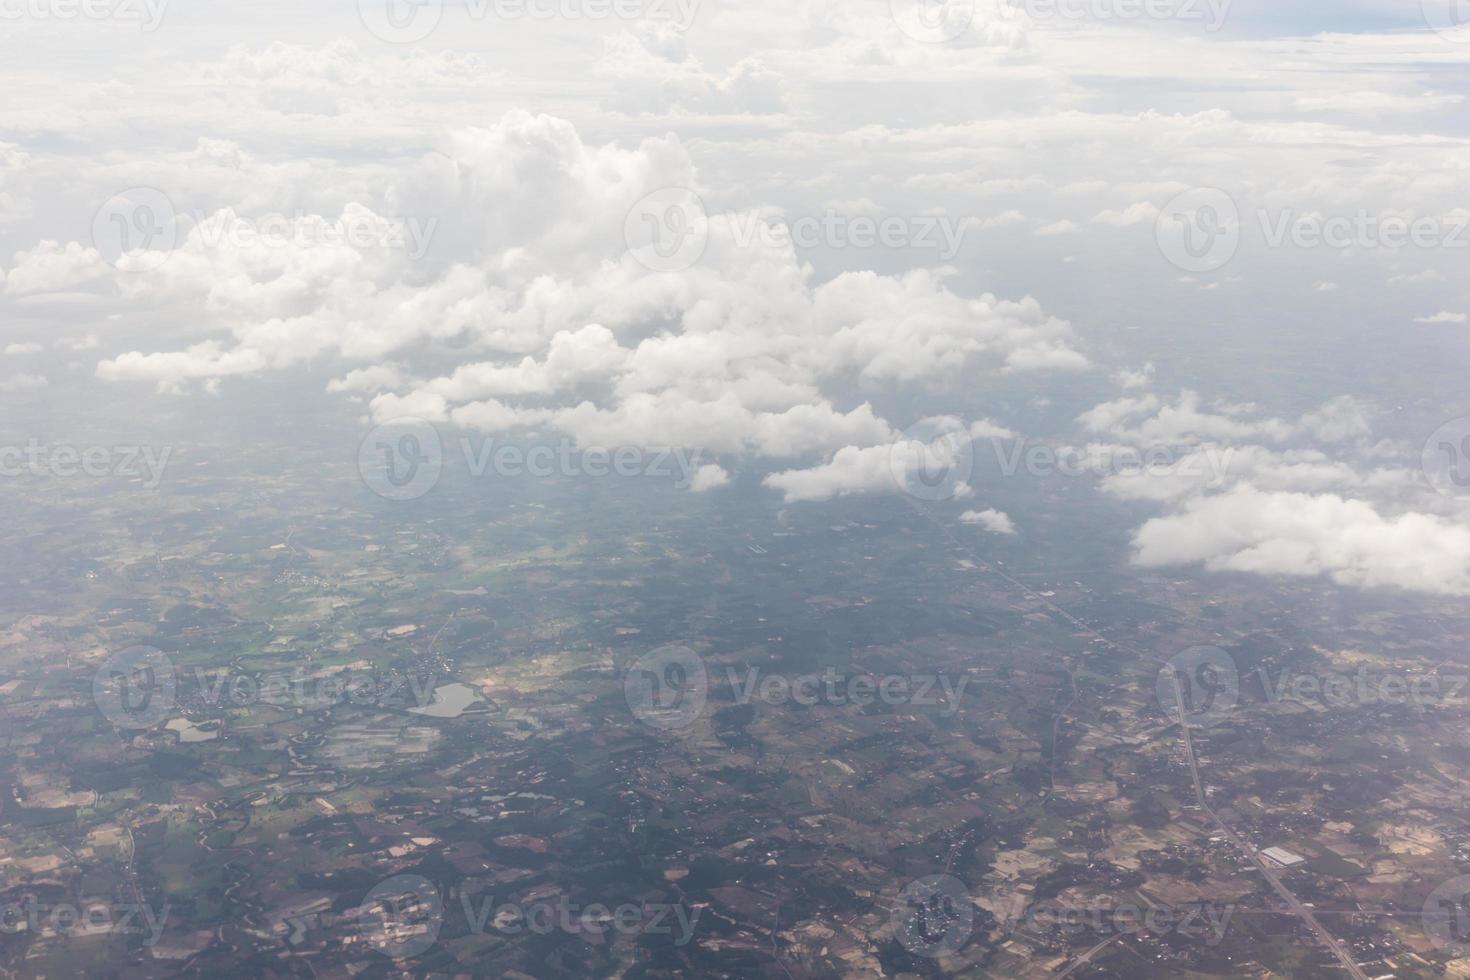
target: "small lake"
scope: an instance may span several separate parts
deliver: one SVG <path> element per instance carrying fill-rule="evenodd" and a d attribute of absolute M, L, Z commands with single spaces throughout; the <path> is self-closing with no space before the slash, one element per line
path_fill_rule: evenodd
<path fill-rule="evenodd" d="M 462 715 L 468 708 L 482 700 L 476 689 L 462 683 L 454 683 L 434 689 L 430 705 L 409 708 L 410 712 L 434 718 L 456 718 Z"/>

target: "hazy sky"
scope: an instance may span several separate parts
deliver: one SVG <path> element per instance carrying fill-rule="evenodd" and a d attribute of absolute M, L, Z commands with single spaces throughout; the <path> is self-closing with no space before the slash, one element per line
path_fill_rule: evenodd
<path fill-rule="evenodd" d="M 840 493 L 898 493 L 892 444 L 908 429 L 941 457 L 978 444 L 1067 446 L 1097 463 L 1096 492 L 1151 505 L 1122 561 L 1328 577 L 1348 587 L 1470 593 L 1470 516 L 1455 480 L 1470 428 L 1463 374 L 1470 324 L 1470 158 L 1466 137 L 1470 4 L 1412 0 L 926 0 L 742 3 L 689 0 L 502 0 L 243 5 L 206 0 L 0 0 L 0 407 L 89 402 L 119 390 L 189 407 L 204 427 L 225 398 L 285 376 L 360 413 L 364 429 L 408 415 L 446 428 L 602 445 L 698 447 L 720 457 L 693 489 L 713 494 L 744 478 L 794 506 L 816 506 Z M 1026 534 L 1026 516 L 987 510 L 983 486 L 960 485 L 945 498 L 956 518 L 992 534 Z M 1152 449 L 1166 465 L 1141 472 L 1120 462 Z"/>

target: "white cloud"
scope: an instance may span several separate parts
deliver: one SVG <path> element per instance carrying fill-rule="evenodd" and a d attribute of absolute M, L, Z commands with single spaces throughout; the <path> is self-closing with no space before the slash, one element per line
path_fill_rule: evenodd
<path fill-rule="evenodd" d="M 204 342 L 182 351 L 146 354 L 134 351 L 100 363 L 97 368 L 97 375 L 105 380 L 138 380 L 155 382 L 160 390 L 177 391 L 185 380 L 255 373 L 264 368 L 266 362 L 263 354 L 253 349 L 222 350 L 217 342 Z"/>
<path fill-rule="evenodd" d="M 1353 396 L 1340 396 L 1327 402 L 1318 409 L 1303 415 L 1300 422 L 1302 428 L 1323 442 L 1333 443 L 1366 439 L 1372 435 L 1371 419 L 1375 413 L 1371 405 Z"/>
<path fill-rule="evenodd" d="M 979 525 L 989 532 L 1006 535 L 1015 535 L 1017 531 L 1012 520 L 1006 513 L 991 508 L 981 511 L 970 510 L 963 513 L 960 518 L 962 523 Z"/>
<path fill-rule="evenodd" d="M 968 428 L 968 433 L 972 439 L 1013 439 L 1017 437 L 1017 433 L 1008 428 L 988 419 L 982 419 L 974 422 Z"/>
<path fill-rule="evenodd" d="M 1124 227 L 1156 222 L 1160 213 L 1159 208 L 1150 202 L 1136 202 L 1122 210 L 1105 210 L 1092 217 L 1092 223 Z"/>
<path fill-rule="evenodd" d="M 899 487 L 893 471 L 891 446 L 881 445 L 863 448 L 851 446 L 838 450 L 830 461 L 814 468 L 778 472 L 767 476 L 762 483 L 782 492 L 786 502 L 819 501 L 854 493 L 892 491 Z"/>
<path fill-rule="evenodd" d="M 1327 575 L 1340 584 L 1368 588 L 1395 588 L 1446 595 L 1470 595 L 1470 529 L 1434 515 L 1410 512 L 1387 517 L 1365 502 L 1335 495 L 1264 491 L 1239 486 L 1225 494 L 1191 499 L 1179 513 L 1147 521 L 1133 537 L 1134 561 L 1145 566 L 1201 564 L 1212 570 L 1277 575 Z"/>
<path fill-rule="evenodd" d="M 1416 317 L 1414 322 L 1426 324 L 1465 324 L 1470 321 L 1470 315 L 1463 313 L 1456 313 L 1448 311 L 1444 311 L 1428 316 Z"/>
<path fill-rule="evenodd" d="M 717 464 L 703 464 L 696 470 L 689 489 L 693 492 L 703 492 L 723 486 L 730 482 L 730 474 L 721 466 Z"/>
<path fill-rule="evenodd" d="M 350 392 L 379 392 L 404 385 L 408 380 L 399 366 L 389 363 L 351 370 L 342 377 L 329 382 L 326 389 L 329 393 Z"/>
<path fill-rule="evenodd" d="M 1074 234 L 1080 231 L 1079 226 L 1071 220 L 1062 219 L 1038 227 L 1033 234 L 1039 237 L 1051 237 Z"/>
<path fill-rule="evenodd" d="M 1156 369 L 1153 362 L 1144 363 L 1142 368 L 1136 370 L 1126 369 L 1120 369 L 1114 372 L 1113 379 L 1119 386 L 1125 389 L 1130 389 L 1146 387 L 1152 383 Z"/>
<path fill-rule="evenodd" d="M 1088 430 L 1139 446 L 1184 444 L 1204 440 L 1233 440 L 1261 438 L 1279 442 L 1289 437 L 1296 429 L 1292 424 L 1276 419 L 1249 419 L 1228 411 L 1210 412 L 1201 409 L 1199 395 L 1186 389 L 1173 404 L 1161 403 L 1153 394 L 1137 398 L 1124 398 L 1101 404 L 1083 413 L 1077 420 Z"/>
<path fill-rule="evenodd" d="M 31 249 L 18 252 L 15 257 L 15 265 L 6 273 L 5 290 L 8 294 L 25 294 L 67 289 L 86 284 L 108 275 L 112 270 L 95 248 L 86 247 L 76 242 L 63 243 L 47 240 L 39 243 Z"/>

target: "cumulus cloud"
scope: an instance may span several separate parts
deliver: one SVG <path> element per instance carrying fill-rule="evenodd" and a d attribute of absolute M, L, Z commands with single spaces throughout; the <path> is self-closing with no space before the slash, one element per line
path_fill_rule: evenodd
<path fill-rule="evenodd" d="M 342 377 L 329 382 L 326 389 L 330 393 L 353 392 L 379 392 L 404 385 L 408 380 L 403 371 L 397 364 L 385 363 L 379 365 L 351 370 Z"/>
<path fill-rule="evenodd" d="M 1207 411 L 1197 393 L 1186 391 L 1170 402 L 1149 394 L 1101 403 L 1078 417 L 1083 429 L 1110 438 L 1073 451 L 1086 460 L 1104 492 L 1122 499 L 1157 503 L 1167 512 L 1143 523 L 1133 535 L 1132 561 L 1142 566 L 1199 565 L 1207 569 L 1265 575 L 1325 576 L 1342 585 L 1456 595 L 1470 591 L 1470 527 L 1424 497 L 1423 476 L 1401 448 L 1373 436 L 1374 407 L 1363 399 L 1340 395 L 1293 420 L 1269 417 L 1254 405 L 1217 402 Z"/>
<path fill-rule="evenodd" d="M 925 268 L 890 274 L 848 270 L 820 280 L 787 242 L 747 240 L 738 234 L 738 211 L 695 215 L 706 241 L 701 253 L 675 268 L 645 267 L 630 250 L 626 229 L 649 194 L 669 186 L 699 187 L 687 149 L 674 137 L 646 139 L 636 146 L 588 146 L 568 121 L 513 111 L 489 128 L 454 132 L 442 153 L 422 160 L 405 175 L 386 176 L 372 206 L 347 202 L 334 218 L 297 214 L 273 238 L 231 234 L 247 216 L 229 207 L 183 223 L 180 245 L 159 264 L 117 278 L 117 289 L 128 301 L 198 308 L 219 336 L 179 350 L 127 351 L 97 366 L 104 381 L 150 381 L 165 390 L 334 359 L 360 362 L 327 384 L 328 392 L 366 396 L 374 420 L 407 415 L 488 431 L 551 430 L 585 444 L 691 448 L 817 463 L 815 470 L 769 483 L 798 500 L 879 487 L 868 451 L 892 442 L 894 430 L 856 390 L 900 391 L 1003 375 L 1086 371 L 1091 365 L 1068 322 L 1048 314 L 1035 298 L 961 294 L 952 289 L 953 269 Z M 403 223 L 384 214 L 433 216 L 432 237 L 422 255 L 385 243 Z M 249 165 L 230 145 L 202 147 L 211 164 Z M 325 238 L 327 230 L 343 223 L 370 230 L 367 243 Z M 454 366 L 426 377 L 414 367 L 428 348 Z M 1010 429 L 981 421 L 975 436 L 1009 438 Z"/>
<path fill-rule="evenodd" d="M 30 249 L 16 253 L 14 266 L 6 273 L 5 291 L 10 294 L 27 294 L 72 288 L 92 282 L 109 274 L 112 270 L 96 249 L 73 242 L 64 244 L 46 239 Z"/>
<path fill-rule="evenodd" d="M 1005 513 L 991 508 L 982 511 L 970 510 L 963 513 L 959 519 L 963 523 L 977 525 L 992 533 L 1007 535 L 1013 535 L 1017 533 L 1012 519 Z"/>
<path fill-rule="evenodd" d="M 1033 233 L 1039 237 L 1051 237 L 1074 234 L 1081 231 L 1076 223 L 1068 219 L 1062 219 L 1048 223 L 1037 228 Z"/>
<path fill-rule="evenodd" d="M 1261 438 L 1278 442 L 1289 438 L 1296 429 L 1290 422 L 1271 418 L 1250 418 L 1248 407 L 1222 405 L 1212 412 L 1201 408 L 1201 397 L 1194 391 L 1184 390 L 1173 403 L 1163 403 L 1154 395 L 1119 399 L 1101 404 L 1083 413 L 1077 420 L 1088 430 L 1139 446 L 1187 444 L 1204 440 L 1235 440 Z"/>
<path fill-rule="evenodd" d="M 1017 433 L 1006 427 L 988 419 L 981 419 L 970 424 L 967 431 L 972 439 L 1013 439 L 1017 437 Z"/>
<path fill-rule="evenodd" d="M 708 491 L 725 485 L 730 482 L 730 474 L 721 466 L 717 464 L 703 464 L 695 472 L 689 489 L 696 493 Z"/>
<path fill-rule="evenodd" d="M 1299 576 L 1324 575 L 1343 585 L 1374 588 L 1388 587 L 1445 595 L 1470 595 L 1470 529 L 1435 515 L 1412 512 L 1384 515 L 1366 502 L 1334 495 L 1268 491 L 1242 486 L 1220 495 L 1192 498 L 1179 513 L 1149 520 L 1133 538 L 1134 559 L 1143 566 L 1202 564 L 1211 570 Z"/>
<path fill-rule="evenodd" d="M 1091 223 L 1124 227 L 1155 222 L 1160 214 L 1160 209 L 1149 201 L 1135 203 L 1122 210 L 1109 209 L 1098 213 L 1092 219 Z"/>
<path fill-rule="evenodd" d="M 1119 386 L 1125 389 L 1130 389 L 1146 387 L 1151 384 L 1156 370 L 1153 362 L 1148 362 L 1141 368 L 1136 370 L 1123 368 L 1114 372 L 1113 379 Z"/>
<path fill-rule="evenodd" d="M 851 446 L 842 448 L 826 463 L 812 468 L 782 471 L 768 475 L 763 484 L 782 492 L 786 502 L 819 501 L 855 493 L 892 491 L 901 487 L 893 472 L 893 452 L 888 445 L 861 448 Z"/>
<path fill-rule="evenodd" d="M 262 354 L 254 349 L 223 350 L 217 342 L 203 342 L 183 351 L 146 354 L 134 351 L 100 363 L 97 368 L 97 375 L 104 380 L 138 380 L 154 382 L 161 391 L 179 391 L 183 381 L 194 379 L 212 379 L 230 375 L 254 373 L 262 369 L 266 362 Z"/>

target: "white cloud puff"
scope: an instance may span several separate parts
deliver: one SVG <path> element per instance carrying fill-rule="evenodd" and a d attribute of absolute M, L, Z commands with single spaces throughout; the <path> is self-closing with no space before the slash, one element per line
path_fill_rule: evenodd
<path fill-rule="evenodd" d="M 1011 518 L 1005 513 L 991 507 L 981 511 L 971 510 L 964 512 L 959 519 L 962 523 L 975 525 L 979 526 L 992 533 L 1007 535 L 1015 535 L 1017 531 Z"/>
<path fill-rule="evenodd" d="M 1145 566 L 1199 563 L 1212 570 L 1300 576 L 1325 575 L 1343 585 L 1373 588 L 1389 587 L 1445 595 L 1470 595 L 1470 528 L 1434 515 L 1410 512 L 1387 517 L 1366 502 L 1334 495 L 1260 490 L 1245 485 L 1219 495 L 1193 498 L 1180 512 L 1148 521 L 1134 534 L 1134 561 Z"/>

